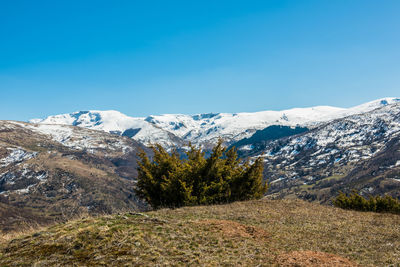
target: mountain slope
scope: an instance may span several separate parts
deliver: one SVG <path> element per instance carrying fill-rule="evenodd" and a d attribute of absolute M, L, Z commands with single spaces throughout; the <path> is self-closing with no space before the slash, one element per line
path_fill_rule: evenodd
<path fill-rule="evenodd" d="M 138 209 L 144 206 L 134 195 L 133 189 L 136 172 L 136 152 L 142 145 L 129 138 L 72 126 L 50 125 L 40 125 L 9 121 L 0 121 L 0 203 L 21 210 L 21 218 L 11 219 L 8 214 L 6 209 L 0 209 L 0 219 L 6 221 L 1 224 L 9 229 L 20 226 L 21 221 L 25 221 L 24 217 L 29 218 L 43 218 L 39 221 L 64 220 L 85 213 L 93 214 L 114 212 L 118 210 Z"/>
<path fill-rule="evenodd" d="M 281 111 L 266 111 L 251 113 L 237 113 L 233 114 L 225 113 L 189 115 L 171 114 L 138 118 L 130 117 L 116 111 L 87 111 L 51 116 L 43 120 L 39 119 L 33 120 L 31 122 L 47 124 L 55 124 L 72 125 L 114 133 L 122 135 L 127 135 L 145 144 L 152 143 L 160 143 L 166 147 L 189 142 L 207 147 L 215 143 L 221 137 L 229 144 L 249 137 L 257 131 L 272 125 L 291 126 L 299 126 L 313 128 L 321 123 L 355 114 L 367 112 L 377 108 L 399 102 L 400 98 L 385 98 L 347 109 L 324 106 L 320 106 L 309 108 L 298 108 Z"/>
<path fill-rule="evenodd" d="M 400 103 L 385 106 L 366 113 L 350 116 L 321 125 L 307 132 L 276 140 L 256 143 L 250 151 L 246 146 L 242 151 L 242 155 L 254 157 L 260 156 L 264 158 L 265 166 L 265 174 L 271 182 L 271 193 L 278 193 L 282 195 L 294 194 L 313 199 L 317 198 L 321 201 L 328 201 L 330 197 L 335 196 L 339 190 L 349 191 L 351 189 L 356 189 L 365 194 L 376 194 L 389 193 L 400 198 Z"/>

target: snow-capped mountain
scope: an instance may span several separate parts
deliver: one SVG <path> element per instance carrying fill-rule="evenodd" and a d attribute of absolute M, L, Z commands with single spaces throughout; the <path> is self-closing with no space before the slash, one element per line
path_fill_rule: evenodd
<path fill-rule="evenodd" d="M 308 108 L 297 108 L 280 111 L 265 111 L 250 113 L 215 113 L 191 115 L 175 114 L 168 114 L 144 117 L 130 117 L 117 111 L 83 111 L 66 114 L 51 116 L 45 119 L 36 119 L 29 121 L 33 123 L 70 125 L 88 128 L 131 137 L 136 140 L 146 144 L 153 143 L 159 143 L 166 147 L 174 145 L 181 145 L 190 141 L 194 144 L 207 146 L 215 143 L 218 138 L 223 138 L 229 144 L 249 137 L 257 131 L 272 125 L 292 126 L 300 126 L 310 128 L 314 128 L 322 123 L 356 114 L 368 112 L 377 108 L 399 102 L 400 98 L 383 98 L 351 108 L 341 108 L 326 106 L 319 106 Z"/>
<path fill-rule="evenodd" d="M 143 118 L 138 118 L 130 117 L 117 111 L 98 111 L 94 110 L 92 111 L 83 111 L 66 114 L 51 116 L 43 120 L 37 119 L 30 120 L 31 123 L 66 125 L 76 126 L 95 130 L 99 130 L 115 134 L 131 137 L 143 143 L 159 143 L 167 147 L 176 144 L 179 139 L 173 135 L 174 134 L 160 128 L 155 125 L 148 122 Z"/>

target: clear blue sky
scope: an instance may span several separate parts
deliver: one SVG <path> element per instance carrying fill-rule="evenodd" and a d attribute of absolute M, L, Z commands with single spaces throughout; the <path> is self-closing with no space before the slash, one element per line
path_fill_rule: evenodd
<path fill-rule="evenodd" d="M 243 112 L 320 105 L 329 105 L 346 107 L 387 96 L 400 96 L 400 1 L 380 0 L 372 1 L 364 0 L 244 1 L 225 0 L 211 1 L 109 1 L 93 0 L 5 1 L 0 1 L 0 119 L 24 120 L 80 110 L 98 109 L 102 110 L 115 109 L 132 116 L 169 113 Z"/>

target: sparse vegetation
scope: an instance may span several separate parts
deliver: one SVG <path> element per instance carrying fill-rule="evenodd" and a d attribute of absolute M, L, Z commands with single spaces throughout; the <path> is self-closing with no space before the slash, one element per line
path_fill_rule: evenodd
<path fill-rule="evenodd" d="M 9 240 L 0 241 L 0 266 L 126 266 L 163 266 L 167 265 L 206 266 L 356 266 L 396 266 L 400 261 L 400 226 L 399 215 L 352 211 L 296 200 L 255 200 L 221 205 L 186 207 L 175 209 L 164 209 L 143 213 L 128 213 L 86 218 L 52 226 L 29 234 L 24 233 Z"/>
<path fill-rule="evenodd" d="M 249 162 L 241 163 L 237 156 L 237 152 L 235 148 L 228 150 L 223 147 L 221 139 L 213 149 L 210 156 L 205 159 L 205 154 L 201 149 L 190 145 L 190 149 L 186 154 L 187 158 L 182 159 L 180 154 L 175 151 L 169 153 L 160 145 L 153 146 L 154 156 L 152 162 L 143 151 L 139 154 L 140 160 L 138 163 L 138 180 L 136 190 L 137 195 L 143 198 L 154 208 L 165 207 L 178 207 L 192 205 L 226 203 L 241 200 L 245 200 L 261 198 L 267 190 L 267 185 L 263 183 L 263 165 L 261 159 L 257 159 L 254 163 L 250 164 Z"/>
<path fill-rule="evenodd" d="M 344 192 L 340 192 L 340 193 L 334 201 L 334 205 L 340 208 L 347 209 L 362 211 L 382 212 L 395 213 L 400 214 L 400 201 L 388 195 L 383 196 L 385 197 L 377 196 L 371 196 L 367 199 L 362 196 L 355 191 L 353 191 L 348 197 Z"/>

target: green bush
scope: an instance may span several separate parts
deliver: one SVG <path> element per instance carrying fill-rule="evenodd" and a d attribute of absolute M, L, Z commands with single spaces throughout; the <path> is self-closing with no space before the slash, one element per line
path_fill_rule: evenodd
<path fill-rule="evenodd" d="M 400 213 L 400 201 L 388 195 L 383 196 L 385 197 L 377 196 L 370 196 L 369 199 L 364 198 L 355 191 L 354 191 L 348 196 L 342 191 L 333 202 L 334 205 L 340 208 L 347 209 L 357 210 L 362 211 L 384 212 L 393 213 Z"/>
<path fill-rule="evenodd" d="M 138 176 L 135 190 L 138 196 L 147 201 L 153 208 L 166 207 L 176 207 L 207 204 L 226 203 L 235 201 L 261 198 L 267 190 L 267 185 L 262 182 L 263 165 L 261 159 L 257 159 L 252 165 L 248 161 L 242 164 L 241 161 L 237 156 L 237 150 L 233 148 L 227 151 L 220 140 L 216 146 L 212 149 L 211 155 L 207 158 L 201 148 L 197 149 L 189 143 L 190 149 L 186 154 L 186 158 L 182 159 L 176 150 L 169 153 L 159 145 L 152 146 L 153 154 L 152 161 L 143 150 L 139 154 L 140 159 L 138 162 Z"/>

